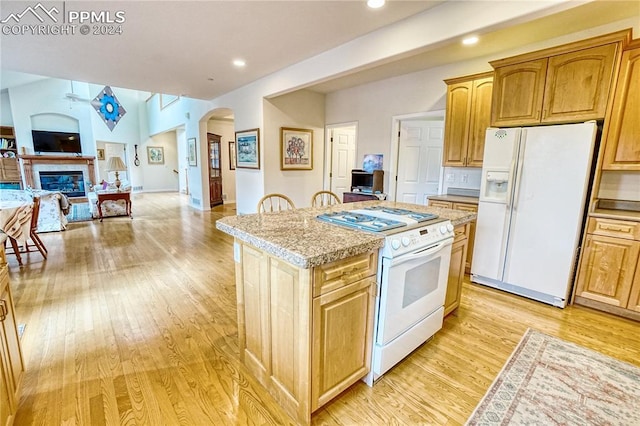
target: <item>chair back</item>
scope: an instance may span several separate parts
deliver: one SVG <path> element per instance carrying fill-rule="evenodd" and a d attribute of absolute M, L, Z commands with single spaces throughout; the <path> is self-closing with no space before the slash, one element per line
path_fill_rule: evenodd
<path fill-rule="evenodd" d="M 295 206 L 291 199 L 284 195 L 276 193 L 266 195 L 260 199 L 257 206 L 257 210 L 259 213 L 280 211 L 289 210 L 295 209 Z"/>
<path fill-rule="evenodd" d="M 39 214 L 40 206 L 40 197 L 38 196 L 34 196 L 33 199 L 33 207 L 31 221 L 31 230 L 33 231 L 37 230 Z"/>
<path fill-rule="evenodd" d="M 322 190 L 317 192 L 312 196 L 311 205 L 313 207 L 323 207 L 337 204 L 341 204 L 339 197 L 334 192 Z"/>

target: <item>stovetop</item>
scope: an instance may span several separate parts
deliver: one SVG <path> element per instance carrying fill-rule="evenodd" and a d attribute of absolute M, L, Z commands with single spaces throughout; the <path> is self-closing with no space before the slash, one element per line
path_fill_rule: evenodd
<path fill-rule="evenodd" d="M 347 227 L 375 232 L 399 231 L 406 227 L 437 219 L 438 215 L 430 213 L 415 212 L 410 210 L 378 206 L 364 208 L 364 209 L 326 213 L 317 216 L 317 219 L 330 223 Z"/>
<path fill-rule="evenodd" d="M 336 212 L 322 214 L 316 217 L 320 220 L 330 223 L 352 228 L 376 232 L 381 232 L 406 226 L 405 222 L 389 219 L 376 217 L 354 211 L 342 211 Z"/>

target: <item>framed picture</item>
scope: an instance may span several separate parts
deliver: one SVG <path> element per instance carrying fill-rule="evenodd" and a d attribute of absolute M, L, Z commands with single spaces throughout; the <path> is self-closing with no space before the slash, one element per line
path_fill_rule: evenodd
<path fill-rule="evenodd" d="M 236 168 L 260 169 L 259 135 L 259 128 L 241 131 L 235 133 L 236 163 Z"/>
<path fill-rule="evenodd" d="M 196 139 L 194 138 L 190 138 L 187 140 L 188 144 L 188 162 L 189 166 L 197 166 L 197 158 L 196 143 Z"/>
<path fill-rule="evenodd" d="M 149 165 L 159 165 L 164 164 L 164 152 L 163 147 L 149 146 L 147 148 L 148 160 Z"/>
<path fill-rule="evenodd" d="M 233 141 L 229 141 L 229 164 L 230 170 L 235 170 L 236 168 L 236 157 L 235 142 Z"/>
<path fill-rule="evenodd" d="M 97 151 L 97 160 L 105 160 L 105 150 L 103 149 L 98 148 Z"/>
<path fill-rule="evenodd" d="M 280 150 L 281 148 L 281 170 L 313 170 L 312 156 L 313 144 L 312 138 L 314 132 L 309 129 L 291 128 L 281 127 Z"/>

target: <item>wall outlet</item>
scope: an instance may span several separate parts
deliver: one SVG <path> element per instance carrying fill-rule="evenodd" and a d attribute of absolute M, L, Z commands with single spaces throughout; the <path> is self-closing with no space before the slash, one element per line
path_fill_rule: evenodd
<path fill-rule="evenodd" d="M 449 174 L 446 174 L 446 181 L 449 182 L 455 182 L 455 174 L 451 173 L 447 173 Z"/>
<path fill-rule="evenodd" d="M 461 177 L 461 182 L 466 183 L 468 182 L 468 174 L 462 174 Z"/>

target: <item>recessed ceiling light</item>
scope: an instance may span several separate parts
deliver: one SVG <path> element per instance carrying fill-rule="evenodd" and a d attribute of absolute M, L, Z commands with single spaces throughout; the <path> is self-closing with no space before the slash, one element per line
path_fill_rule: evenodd
<path fill-rule="evenodd" d="M 247 64 L 246 63 L 244 60 L 240 59 L 236 59 L 234 60 L 233 61 L 233 65 L 237 67 L 243 67 Z"/>
<path fill-rule="evenodd" d="M 476 36 L 471 36 L 462 40 L 462 43 L 465 45 L 471 45 L 476 44 L 479 40 L 480 39 Z"/>
<path fill-rule="evenodd" d="M 381 7 L 384 6 L 385 2 L 385 0 L 367 0 L 367 6 L 371 8 L 376 9 Z"/>

